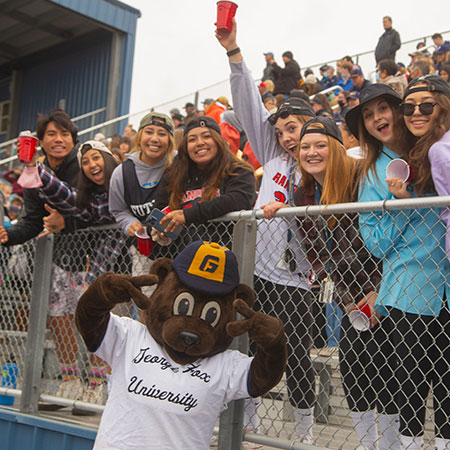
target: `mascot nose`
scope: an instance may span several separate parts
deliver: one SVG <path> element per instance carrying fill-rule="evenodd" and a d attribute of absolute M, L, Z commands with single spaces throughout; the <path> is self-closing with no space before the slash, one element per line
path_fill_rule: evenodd
<path fill-rule="evenodd" d="M 189 346 L 200 343 L 200 339 L 198 335 L 188 332 L 185 331 L 180 333 L 180 337 L 184 342 L 184 343 Z"/>

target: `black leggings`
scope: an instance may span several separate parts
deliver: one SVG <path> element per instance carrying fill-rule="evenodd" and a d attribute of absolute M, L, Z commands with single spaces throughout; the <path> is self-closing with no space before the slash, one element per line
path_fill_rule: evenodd
<path fill-rule="evenodd" d="M 423 436 L 425 419 L 426 399 L 433 384 L 434 421 L 436 437 L 450 439 L 450 315 L 446 300 L 438 317 L 406 313 L 393 307 L 389 308 L 389 316 L 395 326 L 393 343 L 399 360 L 399 364 L 397 377 L 400 384 L 398 400 L 400 407 L 400 431 L 403 436 Z"/>
<path fill-rule="evenodd" d="M 311 309 L 311 296 L 310 292 L 297 288 L 275 284 L 255 276 L 254 283 L 254 288 L 257 295 L 257 299 L 254 308 L 263 312 L 280 318 L 283 322 L 287 340 L 288 358 L 286 372 L 286 378 L 290 403 L 297 408 L 304 409 L 313 407 L 315 400 L 315 376 L 310 355 L 310 351 L 312 343 L 310 332 L 312 322 Z"/>
<path fill-rule="evenodd" d="M 393 347 L 389 320 L 384 319 L 372 330 L 361 332 L 357 331 L 350 323 L 348 315 L 344 314 L 342 318 L 339 345 L 339 361 L 345 395 L 350 410 L 356 412 L 363 412 L 376 408 L 379 414 L 398 414 L 398 407 L 395 400 L 398 389 L 398 384 L 395 374 L 397 360 Z"/>

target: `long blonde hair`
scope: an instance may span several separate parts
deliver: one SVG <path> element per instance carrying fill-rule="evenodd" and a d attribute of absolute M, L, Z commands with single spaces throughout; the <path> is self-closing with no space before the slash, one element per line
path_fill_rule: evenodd
<path fill-rule="evenodd" d="M 350 202 L 354 201 L 358 186 L 359 164 L 357 160 L 347 155 L 345 147 L 336 139 L 326 134 L 329 152 L 328 161 L 324 183 L 320 200 L 320 204 L 327 206 L 331 204 Z M 301 184 L 303 188 L 310 189 L 314 187 L 315 183 L 314 177 L 310 174 L 306 172 L 299 162 L 300 170 L 302 174 Z M 308 129 L 324 129 L 323 125 L 319 123 L 314 123 L 308 126 Z"/>
<path fill-rule="evenodd" d="M 336 139 L 326 134 L 328 145 L 328 163 L 319 203 L 327 207 L 332 204 L 351 202 L 355 201 L 359 186 L 360 172 L 360 165 L 359 161 L 347 155 L 345 147 Z M 315 180 L 312 175 L 305 171 L 300 162 L 299 157 L 299 165 L 302 176 L 301 183 L 302 188 L 306 191 L 315 190 Z M 333 228 L 337 222 L 335 217 L 331 217 L 327 219 L 328 227 Z M 324 129 L 323 125 L 319 123 L 314 123 L 308 126 L 308 129 Z M 298 147 L 300 152 L 301 140 Z"/>

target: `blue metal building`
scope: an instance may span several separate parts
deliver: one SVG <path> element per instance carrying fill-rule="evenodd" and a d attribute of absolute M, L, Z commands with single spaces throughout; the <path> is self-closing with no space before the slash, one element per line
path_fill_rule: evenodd
<path fill-rule="evenodd" d="M 95 119 L 97 123 L 128 113 L 129 107 L 137 20 L 140 16 L 140 11 L 116 0 L 0 0 L 0 142 L 15 137 L 21 129 L 34 129 L 37 113 L 44 113 L 61 106 L 72 118 L 101 108 L 107 109 Z M 80 129 L 92 123 L 90 119 L 86 123 L 78 122 Z"/>

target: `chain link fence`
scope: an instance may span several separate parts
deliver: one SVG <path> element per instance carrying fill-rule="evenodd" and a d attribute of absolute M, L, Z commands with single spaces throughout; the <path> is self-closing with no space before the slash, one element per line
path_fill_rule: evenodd
<path fill-rule="evenodd" d="M 20 396 L 21 411 L 32 412 L 57 405 L 74 407 L 74 413 L 101 412 L 107 398 L 109 369 L 102 361 L 87 352 L 75 329 L 73 317 L 77 300 L 88 284 L 105 271 L 137 275 L 147 271 L 153 260 L 162 256 L 173 258 L 186 245 L 197 239 L 216 241 L 234 250 L 240 263 L 241 281 L 253 286 L 258 295 L 255 308 L 283 319 L 288 340 L 289 359 L 285 376 L 278 386 L 261 398 L 235 403 L 222 415 L 219 434 L 219 449 L 239 449 L 241 439 L 278 448 L 355 448 L 361 445 L 367 448 L 399 448 L 397 436 L 391 433 L 398 425 L 399 409 L 403 420 L 400 424 L 407 435 L 422 434 L 423 423 L 425 445 L 432 445 L 435 435 L 445 437 L 448 431 L 449 399 L 449 313 L 444 301 L 450 290 L 449 261 L 443 247 L 445 227 L 440 217 L 442 209 L 450 205 L 450 197 L 333 205 L 326 210 L 322 207 L 288 208 L 278 212 L 272 220 L 262 219 L 261 210 L 229 214 L 225 219 L 186 228 L 177 240 L 167 247 L 155 245 L 149 258 L 138 254 L 135 239 L 125 236 L 116 228 L 89 229 L 47 237 L 20 246 L 0 248 L 1 273 L 0 363 L 18 368 L 15 383 L 3 383 L 1 390 L 3 405 L 10 400 L 6 395 Z M 372 296 L 377 291 L 383 314 L 372 328 L 366 330 L 367 315 L 353 311 Z M 133 304 L 117 305 L 113 312 L 140 320 L 140 312 Z M 248 348 L 244 337 L 234 342 L 240 350 Z M 382 228 L 387 216 L 394 220 L 392 229 Z M 411 315 L 400 314 L 400 308 L 409 311 Z M 408 331 L 407 320 L 412 320 Z"/>

